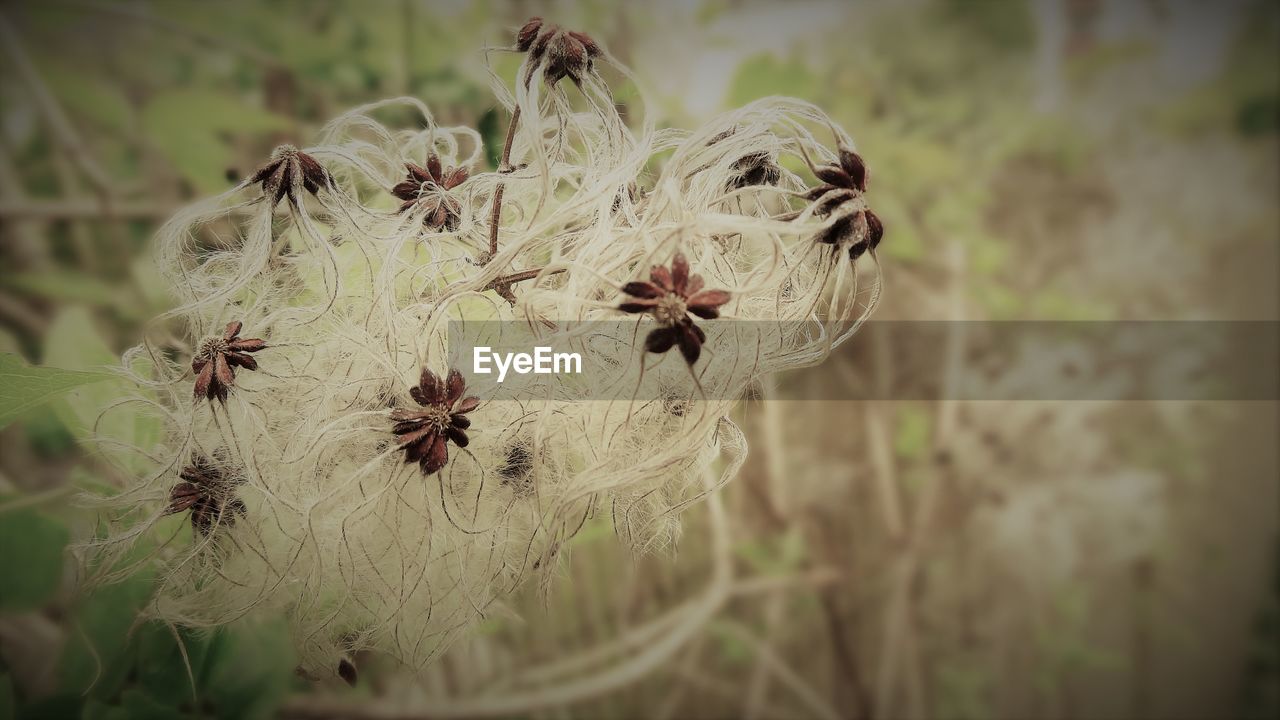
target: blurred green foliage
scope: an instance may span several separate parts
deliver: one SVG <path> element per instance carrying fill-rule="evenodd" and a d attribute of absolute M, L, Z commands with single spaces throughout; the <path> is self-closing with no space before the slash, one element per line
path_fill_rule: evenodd
<path fill-rule="evenodd" d="M 122 395 L 123 384 L 98 371 L 136 338 L 140 325 L 168 305 L 168 293 L 144 254 L 155 223 L 191 197 L 224 191 L 253 169 L 277 142 L 304 143 L 324 121 L 357 104 L 403 93 L 423 98 L 444 124 L 474 124 L 486 142 L 486 163 L 494 168 L 507 120 L 486 86 L 479 45 L 503 43 L 524 10 L 489 1 L 443 10 L 420 2 L 386 2 L 280 0 L 248 3 L 31 3 L 13 12 L 40 78 L 68 115 L 119 196 L 158 204 L 156 216 L 111 223 L 55 218 L 38 239 L 45 263 L 0 275 L 0 290 L 39 310 L 42 324 L 0 330 L 0 428 L 16 420 L 35 455 L 59 466 L 65 486 L 105 495 L 113 485 L 95 459 L 72 452 L 72 443 L 95 433 L 133 447 L 148 447 L 161 430 L 155 419 L 123 406 L 101 413 Z M 1114 317 L 1119 299 L 1082 293 L 1069 256 L 1045 278 L 1027 272 L 1044 248 L 1028 241 L 1027 223 L 1047 217 L 1060 238 L 1083 232 L 1075 208 L 1104 205 L 1094 172 L 1115 137 L 1060 114 L 1035 111 L 1027 69 L 1037 37 L 1029 3 L 940 0 L 902 11 L 882 9 L 866 22 L 833 28 L 817 60 L 800 47 L 780 53 L 751 50 L 735 71 L 724 102 L 733 107 L 776 93 L 809 99 L 830 112 L 870 152 L 875 208 L 889 230 L 882 250 L 889 262 L 931 278 L 940 263 L 938 249 L 953 241 L 965 248 L 970 296 L 988 317 L 1084 320 Z M 73 511 L 37 506 L 30 494 L 5 492 L 0 504 L 0 614 L 58 617 L 67 635 L 57 655 L 55 688 L 32 698 L 13 682 L 15 668 L 0 667 L 0 718 L 269 717 L 298 682 L 283 626 L 256 624 L 206 633 L 135 621 L 153 588 L 147 570 L 86 595 L 76 593 L 78 572 L 66 550 L 93 521 Z M 1258 3 L 1220 74 L 1139 114 L 1140 132 L 1183 142 L 1218 135 L 1245 144 L 1275 139 L 1280 123 L 1274 41 L 1275 3 Z M 101 193 L 62 152 L 33 112 L 9 129 L 4 151 L 22 174 L 22 192 L 34 199 L 96 198 Z M 1038 681 L 1043 693 L 1057 692 L 1071 672 L 1115 669 L 1119 661 L 1084 641 L 1091 608 L 1084 596 L 1065 596 L 1032 639 L 1047 659 Z M 949 659 L 938 668 L 937 712 L 946 717 L 989 717 L 992 677 Z M 774 576 L 797 571 L 811 558 L 803 533 L 793 530 L 739 541 L 734 554 L 752 572 Z M 919 486 L 934 427 L 928 412 L 903 404 L 894 413 L 893 447 L 906 485 Z M 1070 60 L 1066 80 L 1081 93 L 1117 69 L 1150 58 L 1154 49 L 1141 43 L 1098 43 Z M 1276 706 L 1275 604 L 1258 624 L 1249 713 L 1260 718 Z M 1124 454 L 1185 475 L 1201 455 L 1158 438 L 1118 436 Z M 627 16 L 605 2 L 578 7 L 583 26 L 623 47 L 648 11 Z M 743 666 L 754 654 L 734 628 L 717 623 L 710 628 L 722 661 Z M 28 89 L 6 70 L 0 97 L 6 107 L 31 108 Z M 709 27 L 739 4 L 715 0 L 700 3 L 696 20 Z M 594 520 L 572 543 L 580 549 L 609 536 L 608 523 Z M 489 58 L 498 77 L 511 78 L 519 58 L 495 52 Z M 634 86 L 613 87 L 619 104 L 635 98 Z M 672 99 L 659 98 L 658 106 L 680 116 Z M 503 623 L 495 617 L 480 632 L 500 632 Z"/>
<path fill-rule="evenodd" d="M 0 429 L 28 411 L 50 401 L 73 388 L 105 380 L 111 377 L 104 372 L 71 371 L 50 367 L 31 367 L 17 355 L 10 353 L 0 353 L 0 387 Z"/>
<path fill-rule="evenodd" d="M 6 579 L 0 586 L 0 612 L 22 612 L 40 608 L 53 597 L 62 580 L 62 554 L 68 542 L 69 534 L 65 527 L 55 520 L 30 510 L 15 510 L 0 515 L 0 548 L 5 548 L 0 555 L 0 575 Z"/>

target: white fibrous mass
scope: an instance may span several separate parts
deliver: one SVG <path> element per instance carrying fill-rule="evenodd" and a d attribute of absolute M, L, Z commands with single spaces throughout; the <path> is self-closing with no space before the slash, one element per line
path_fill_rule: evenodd
<path fill-rule="evenodd" d="M 509 141 L 489 150 L 473 128 L 442 126 L 424 103 L 405 97 L 356 108 L 327 124 L 309 148 L 282 147 L 243 183 L 183 210 L 158 233 L 157 257 L 177 300 L 123 361 L 138 390 L 123 402 L 147 409 L 164 430 L 152 445 L 103 451 L 136 479 L 104 503 L 110 531 L 94 543 L 94 565 L 118 574 L 147 563 L 160 579 L 147 613 L 177 626 L 211 628 L 266 614 L 287 617 L 304 668 L 330 673 L 345 654 L 374 649 L 418 668 L 428 663 L 524 582 L 549 581 L 567 541 L 592 518 L 606 520 L 637 553 L 662 549 L 678 537 L 681 512 L 731 478 L 747 453 L 743 435 L 726 415 L 763 375 L 817 364 L 855 331 L 879 295 L 875 252 L 849 252 L 867 239 L 865 178 L 843 183 L 815 179 L 813 168 L 837 167 L 854 142 L 815 106 L 797 100 L 767 98 L 716 117 L 696 130 L 659 128 L 640 91 L 620 116 L 608 86 L 636 80 L 601 48 L 557 35 L 539 52 L 535 33 L 516 78 L 493 82 L 497 101 L 518 118 Z M 516 401 L 472 394 L 471 354 L 450 354 L 458 321 L 518 327 L 548 347 L 580 349 L 587 372 L 528 376 L 547 390 Z M 630 379 L 642 376 L 665 390 L 662 398 L 637 393 Z M 680 253 L 688 274 L 663 279 Z M 693 366 L 681 355 L 696 337 L 701 349 Z M 646 336 L 662 329 L 654 343 L 670 352 L 646 352 Z M 453 387 L 450 370 L 461 371 L 467 387 Z M 616 372 L 616 387 L 589 375 Z M 496 171 L 486 162 L 487 152 L 505 159 Z"/>

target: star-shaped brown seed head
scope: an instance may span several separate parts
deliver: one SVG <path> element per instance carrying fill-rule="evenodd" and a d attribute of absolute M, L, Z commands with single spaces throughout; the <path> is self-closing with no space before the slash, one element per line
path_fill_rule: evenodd
<path fill-rule="evenodd" d="M 564 77 L 568 77 L 576 84 L 581 84 L 583 78 L 594 71 L 593 59 L 602 56 L 602 50 L 594 40 L 584 33 L 564 29 L 554 24 L 547 24 L 537 16 L 527 22 L 517 34 L 516 47 L 519 52 L 530 52 L 524 81 L 527 87 L 536 68 L 541 64 L 544 68 L 544 75 L 546 83 L 552 86 Z"/>
<path fill-rule="evenodd" d="M 405 463 L 418 462 L 424 475 L 429 475 L 438 471 L 448 463 L 447 442 L 451 440 L 460 448 L 465 448 L 470 441 L 465 431 L 471 424 L 466 414 L 476 409 L 480 403 L 477 397 L 464 397 L 465 382 L 459 370 L 450 370 L 444 382 L 429 369 L 423 367 L 418 385 L 410 389 L 410 394 L 422 409 L 405 409 L 392 411 L 391 418 L 396 421 L 392 432 L 399 437 L 400 446 L 405 452 Z"/>
<path fill-rule="evenodd" d="M 648 313 L 662 326 L 648 333 L 645 343 L 648 352 L 664 353 L 674 345 L 678 345 L 685 360 L 691 365 L 698 360 L 705 335 L 689 314 L 705 319 L 719 318 L 719 308 L 731 300 L 728 291 L 703 289 L 704 281 L 700 274 L 690 274 L 688 261 L 682 252 L 677 252 L 672 260 L 670 268 L 660 265 L 652 266 L 650 281 L 635 281 L 627 283 L 621 290 L 635 299 L 620 304 L 618 309 L 628 313 Z"/>
<path fill-rule="evenodd" d="M 238 337 L 243 323 L 237 321 L 229 322 L 223 334 L 204 339 L 192 360 L 192 369 L 196 376 L 194 396 L 197 400 L 203 396 L 210 400 L 216 399 L 225 403 L 229 390 L 235 383 L 235 367 L 241 367 L 251 371 L 258 369 L 257 361 L 250 354 L 266 348 L 266 343 L 258 338 L 244 339 Z"/>
<path fill-rule="evenodd" d="M 314 195 L 318 195 L 320 188 L 332 187 L 332 179 L 324 168 L 311 156 L 288 144 L 276 147 L 267 163 L 260 167 L 249 180 L 250 184 L 261 184 L 265 198 L 270 198 L 273 206 L 286 196 L 295 207 L 300 201 L 303 188 Z"/>
<path fill-rule="evenodd" d="M 190 510 L 190 520 L 193 528 L 202 535 L 207 535 L 216 525 L 232 525 L 237 516 L 242 516 L 247 512 L 244 503 L 234 496 L 234 483 L 223 468 L 216 465 L 208 458 L 198 454 L 179 474 L 182 481 L 174 485 L 170 492 L 169 502 L 163 513 L 167 515 Z"/>
<path fill-rule="evenodd" d="M 402 201 L 400 212 L 408 211 L 416 207 L 424 211 L 423 224 L 434 230 L 455 231 L 461 217 L 461 204 L 451 191 L 469 178 L 469 171 L 464 167 L 444 168 L 436 155 L 432 154 L 428 159 L 425 167 L 406 162 L 407 179 L 396 185 L 390 192 Z"/>
<path fill-rule="evenodd" d="M 863 196 L 867 190 L 869 181 L 869 171 L 862 156 L 840 143 L 838 147 L 838 162 L 812 169 L 821 183 L 804 194 L 807 199 L 816 203 L 814 211 L 818 217 L 827 217 L 844 209 L 851 201 Z M 852 208 L 840 216 L 814 239 L 821 243 L 835 245 L 852 239 L 849 249 L 850 260 L 855 260 L 869 250 L 875 250 L 883 237 L 884 227 L 878 216 L 868 208 Z"/>

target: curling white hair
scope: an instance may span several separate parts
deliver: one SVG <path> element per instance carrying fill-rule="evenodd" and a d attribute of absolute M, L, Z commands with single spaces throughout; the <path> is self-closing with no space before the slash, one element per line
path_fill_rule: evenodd
<path fill-rule="evenodd" d="M 153 471 L 110 501 L 112 532 L 94 546 L 117 575 L 139 538 L 161 536 L 161 549 L 145 559 L 159 566 L 161 582 L 147 612 L 175 625 L 210 628 L 261 612 L 287 616 L 304 668 L 331 674 L 340 655 L 370 648 L 422 667 L 530 576 L 547 578 L 559 551 L 589 517 L 607 512 L 622 540 L 643 551 L 667 545 L 678 532 L 679 512 L 703 495 L 702 469 L 718 462 L 726 483 L 746 456 L 744 437 L 725 415 L 761 374 L 818 363 L 866 318 L 878 294 L 878 266 L 860 292 L 859 269 L 836 248 L 813 241 L 836 217 L 819 217 L 804 199 L 806 158 L 829 162 L 853 142 L 814 105 L 770 97 L 720 116 L 693 132 L 656 128 L 641 102 L 629 106 L 626 123 L 595 68 L 576 85 L 544 82 L 542 66 L 527 58 L 513 91 L 494 78 L 495 95 L 522 119 L 511 139 L 510 172 L 477 172 L 449 192 L 460 210 L 455 229 L 432 227 L 416 205 L 401 212 L 387 191 L 404 178 L 405 161 L 475 169 L 483 156 L 482 138 L 471 128 L 439 126 L 424 103 L 405 97 L 355 108 L 327 125 L 307 154 L 323 165 L 333 183 L 308 193 L 296 177 L 278 205 L 250 180 L 181 212 L 158 233 L 158 258 L 180 301 L 126 357 L 142 399 L 164 423 L 165 437 L 143 452 Z M 609 400 L 581 401 L 556 393 L 528 402 L 484 402 L 471 414 L 470 444 L 431 477 L 406 464 L 391 432 L 390 410 L 415 406 L 408 392 L 423 365 L 442 375 L 459 360 L 448 356 L 450 319 L 518 321 L 549 337 L 585 320 L 627 320 L 635 323 L 625 336 L 606 338 L 628 369 L 647 368 L 679 403 L 638 399 L 625 385 Z M 620 286 L 669 261 L 680 250 L 709 286 L 731 292 L 723 317 L 770 329 L 743 337 L 743 323 L 705 320 L 704 358 L 690 370 L 677 354 L 645 355 L 641 331 L 653 321 L 619 314 Z M 192 397 L 191 352 L 232 320 L 243 322 L 243 335 L 265 339 L 256 371 L 238 370 L 227 402 Z M 194 532 L 164 511 L 180 469 L 203 456 L 227 478 L 245 512 L 221 512 L 209 532 Z M 393 105 L 419 114 L 422 127 L 392 130 L 374 118 Z M 490 223 L 499 184 L 503 187 L 497 253 L 488 257 Z M 530 276 L 505 287 L 514 304 L 494 293 L 494 283 L 523 270 Z M 635 80 L 605 53 L 597 62 Z M 763 166 L 769 181 L 753 185 L 750 171 Z M 186 340 L 163 333 L 177 319 Z M 602 338 L 577 338 L 597 348 Z"/>

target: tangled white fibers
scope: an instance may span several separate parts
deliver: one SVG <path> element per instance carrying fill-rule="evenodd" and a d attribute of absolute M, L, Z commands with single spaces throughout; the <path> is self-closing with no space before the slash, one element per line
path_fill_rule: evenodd
<path fill-rule="evenodd" d="M 426 104 L 406 97 L 358 107 L 328 124 L 313 148 L 280 147 L 261 171 L 222 194 L 186 209 L 160 229 L 156 254 L 179 302 L 122 361 L 137 397 L 166 428 L 154 446 L 134 449 L 150 469 L 105 503 L 109 530 L 90 546 L 98 578 L 117 578 L 147 562 L 161 578 L 146 614 L 178 626 L 209 629 L 258 613 L 286 616 L 304 668 L 331 673 L 339 657 L 361 649 L 383 651 L 412 666 L 424 666 L 529 577 L 549 578 L 559 549 L 593 515 L 611 518 L 619 538 L 642 552 L 670 543 L 679 529 L 679 513 L 703 494 L 702 469 L 715 464 L 726 483 L 746 457 L 743 435 L 725 415 L 761 374 L 815 364 L 855 331 L 874 305 L 880 283 L 874 250 L 881 228 L 864 202 L 865 169 L 848 136 L 808 102 L 770 97 L 721 115 L 694 132 L 655 128 L 639 92 L 621 117 L 601 70 L 631 84 L 636 79 L 587 36 L 540 24 L 523 29 L 513 50 L 527 52 L 513 89 L 493 76 L 495 95 L 514 117 L 497 171 L 482 172 L 483 138 L 472 128 L 439 126 Z M 629 391 L 610 401 L 485 401 L 462 415 L 459 388 L 419 384 L 424 367 L 442 379 L 461 366 L 449 353 L 450 320 L 511 320 L 551 335 L 584 320 L 627 320 L 624 361 L 661 376 L 680 403 L 634 399 Z M 679 329 L 706 337 L 700 361 L 687 365 L 680 352 L 646 353 L 644 332 L 662 326 L 655 313 L 620 313 L 624 285 L 677 269 L 679 253 L 706 287 L 728 291 L 728 301 Z M 772 328 L 747 344 L 716 330 L 750 319 Z M 392 129 L 376 119 L 394 107 L 416 115 L 412 129 Z M 159 529 L 168 531 L 155 551 L 135 551 Z M 407 447 L 426 438 L 417 457 Z"/>

